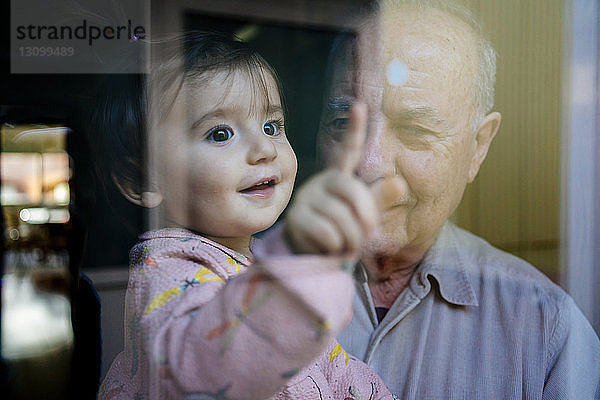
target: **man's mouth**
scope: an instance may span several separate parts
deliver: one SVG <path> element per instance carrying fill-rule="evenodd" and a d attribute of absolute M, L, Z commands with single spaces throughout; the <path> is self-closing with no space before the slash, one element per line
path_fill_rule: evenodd
<path fill-rule="evenodd" d="M 273 194 L 274 190 L 274 186 L 279 183 L 279 178 L 275 176 L 262 179 L 238 191 L 243 194 L 248 195 L 259 197 L 269 197 Z"/>

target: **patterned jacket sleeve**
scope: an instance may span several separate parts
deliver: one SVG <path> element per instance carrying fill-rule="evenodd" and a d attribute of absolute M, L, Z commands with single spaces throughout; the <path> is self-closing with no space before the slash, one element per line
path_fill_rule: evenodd
<path fill-rule="evenodd" d="M 362 361 L 347 353 L 333 337 L 325 350 L 315 362 L 314 367 L 318 368 L 326 381 L 320 387 L 324 389 L 318 398 L 391 400 L 394 398 L 380 377 L 367 365 Z M 255 255 L 273 270 L 272 274 L 281 274 L 282 281 L 288 281 L 284 276 L 288 273 L 285 268 L 281 270 L 280 265 L 294 266 L 294 260 L 299 256 L 293 255 L 284 238 L 283 230 L 285 226 L 281 224 L 271 229 L 262 242 L 257 245 L 254 251 Z M 310 293 L 307 302 L 321 303 L 324 311 L 340 307 L 340 311 L 347 305 L 345 296 L 324 296 L 317 293 Z M 337 273 L 345 279 L 351 275 L 347 272 L 340 271 L 341 260 L 329 257 L 319 256 L 313 256 L 312 265 L 319 266 L 337 261 Z M 337 291 L 334 284 L 325 281 L 319 289 L 319 293 L 326 291 Z M 309 398 L 301 395 L 292 395 L 284 399 L 290 399 Z M 307 289 L 299 286 L 298 293 L 305 293 Z M 354 294 L 353 288 L 345 289 L 347 293 Z M 300 390 L 294 387 L 289 390 Z M 338 331 L 337 325 L 333 330 Z"/>

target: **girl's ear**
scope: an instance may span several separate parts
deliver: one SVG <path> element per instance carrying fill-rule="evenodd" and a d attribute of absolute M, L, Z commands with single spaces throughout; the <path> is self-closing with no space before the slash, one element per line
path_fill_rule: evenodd
<path fill-rule="evenodd" d="M 118 189 L 121 194 L 128 200 L 134 204 L 148 208 L 152 208 L 156 207 L 161 204 L 162 200 L 163 200 L 162 195 L 159 191 L 152 192 L 148 191 L 140 192 L 130 186 L 132 185 L 126 182 L 121 182 L 113 173 L 111 175 L 112 180 Z"/>

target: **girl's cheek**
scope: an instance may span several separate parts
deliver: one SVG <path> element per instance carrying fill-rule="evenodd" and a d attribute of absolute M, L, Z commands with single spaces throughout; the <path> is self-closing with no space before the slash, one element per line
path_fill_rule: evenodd
<path fill-rule="evenodd" d="M 290 144 L 288 143 L 286 147 L 287 147 L 287 154 L 289 167 L 291 174 L 292 174 L 294 178 L 297 172 L 298 164 L 296 155 L 292 148 Z"/>

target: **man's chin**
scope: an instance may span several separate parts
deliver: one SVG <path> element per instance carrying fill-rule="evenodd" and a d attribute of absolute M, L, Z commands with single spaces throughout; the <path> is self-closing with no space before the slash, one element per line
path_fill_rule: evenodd
<path fill-rule="evenodd" d="M 362 253 L 366 256 L 375 256 L 380 257 L 391 256 L 395 255 L 403 248 L 406 243 L 406 235 L 395 233 L 378 231 L 380 232 L 376 232 L 367 239 L 362 247 Z"/>

